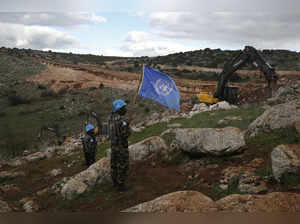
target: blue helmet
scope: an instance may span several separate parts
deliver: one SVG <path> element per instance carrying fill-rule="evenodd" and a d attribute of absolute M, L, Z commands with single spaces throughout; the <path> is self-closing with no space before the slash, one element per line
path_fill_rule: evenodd
<path fill-rule="evenodd" d="M 119 99 L 117 101 L 116 99 L 113 103 L 113 111 L 115 112 L 122 108 L 122 107 L 126 105 L 126 104 L 123 100 Z"/>
<path fill-rule="evenodd" d="M 87 132 L 88 132 L 94 129 L 95 129 L 93 125 L 91 124 L 89 124 L 85 126 L 86 133 Z"/>

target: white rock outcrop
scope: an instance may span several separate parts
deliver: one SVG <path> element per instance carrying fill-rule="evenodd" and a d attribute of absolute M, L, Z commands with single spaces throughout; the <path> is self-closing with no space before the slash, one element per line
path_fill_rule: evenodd
<path fill-rule="evenodd" d="M 164 156 L 168 157 L 171 153 L 164 140 L 158 136 L 154 136 L 137 143 L 129 146 L 129 154 L 130 160 L 131 162 L 135 162 L 144 160 L 152 158 L 152 157 L 160 155 L 160 156 Z M 109 148 L 107 151 L 107 157 L 110 158 L 110 155 L 111 151 Z"/>
<path fill-rule="evenodd" d="M 218 156 L 229 155 L 234 153 L 241 152 L 246 144 L 245 141 L 244 136 L 240 129 L 233 127 L 227 127 L 222 129 L 204 128 L 195 129 L 197 128 L 184 129 L 174 129 L 168 132 L 175 134 L 175 144 L 182 150 L 192 155 L 202 154 L 206 154 Z"/>
<path fill-rule="evenodd" d="M 60 192 L 64 199 L 72 200 L 81 194 L 86 192 L 90 190 L 97 185 L 104 183 L 110 182 L 111 181 L 110 170 L 110 163 L 109 159 L 106 157 L 98 161 L 87 169 L 79 173 L 70 179 L 63 185 L 61 190 Z"/>
<path fill-rule="evenodd" d="M 279 145 L 273 150 L 271 154 L 272 168 L 273 175 L 277 181 L 281 181 L 281 178 L 283 174 L 288 173 L 292 173 L 296 174 L 300 172 L 300 146 L 298 145 Z"/>
<path fill-rule="evenodd" d="M 251 136 L 254 136 L 259 133 L 262 132 L 278 129 L 283 128 L 293 127 L 295 123 L 295 122 L 300 121 L 300 102 L 298 99 L 297 101 L 293 101 L 288 103 L 281 104 L 274 106 L 269 109 L 268 109 L 259 117 L 249 125 L 247 133 Z"/>

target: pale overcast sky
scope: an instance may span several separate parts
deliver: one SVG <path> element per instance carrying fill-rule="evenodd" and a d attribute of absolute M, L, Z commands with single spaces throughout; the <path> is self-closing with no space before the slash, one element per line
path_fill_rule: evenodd
<path fill-rule="evenodd" d="M 93 0 L 54 0 L 50 1 L 34 0 L 11 0 L 7 1 L 1 0 L 0 19 L 0 46 L 37 49 L 79 53 L 89 53 L 103 55 L 130 56 L 150 56 L 165 55 L 171 53 L 201 49 L 205 48 L 240 49 L 247 45 L 252 45 L 260 49 L 287 49 L 300 51 L 300 1 L 294 0 L 254 0 L 250 1 L 232 0 L 162 0 L 143 1 L 139 0 L 113 0 L 109 1 Z"/>

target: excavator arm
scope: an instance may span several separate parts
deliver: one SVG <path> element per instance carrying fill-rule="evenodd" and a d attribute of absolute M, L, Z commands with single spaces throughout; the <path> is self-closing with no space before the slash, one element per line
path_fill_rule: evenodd
<path fill-rule="evenodd" d="M 271 88 L 275 85 L 278 78 L 277 74 L 276 76 L 275 70 L 270 64 L 266 62 L 255 48 L 250 46 L 246 46 L 244 50 L 235 57 L 225 64 L 223 71 L 219 74 L 219 80 L 218 85 L 214 97 L 220 100 L 225 100 L 231 103 L 235 103 L 237 97 L 236 92 L 236 87 L 227 87 L 227 83 L 230 78 L 234 73 L 236 71 L 247 63 L 251 63 L 262 71 L 265 77 L 268 82 L 268 87 Z M 232 90 L 235 90 L 234 94 Z"/>

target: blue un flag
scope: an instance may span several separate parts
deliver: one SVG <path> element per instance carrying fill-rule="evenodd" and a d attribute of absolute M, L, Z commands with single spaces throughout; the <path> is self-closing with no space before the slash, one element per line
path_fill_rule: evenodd
<path fill-rule="evenodd" d="M 165 106 L 172 109 L 176 110 L 180 110 L 180 95 L 175 83 L 169 76 L 163 73 L 159 72 L 159 71 L 147 66 L 144 67 L 144 72 L 141 86 L 138 95 L 144 98 L 147 98 L 156 101 Z"/>

